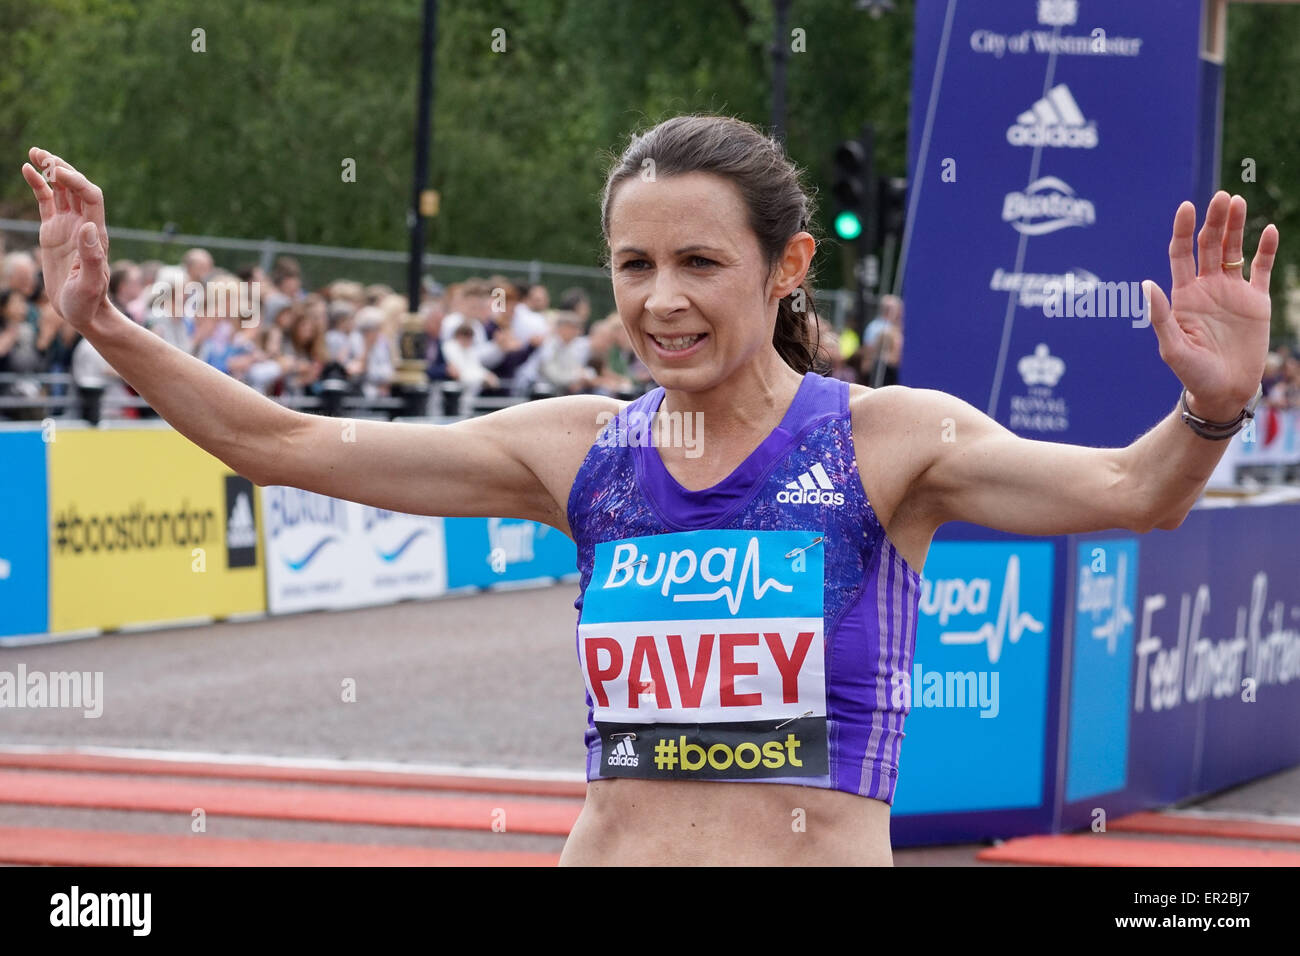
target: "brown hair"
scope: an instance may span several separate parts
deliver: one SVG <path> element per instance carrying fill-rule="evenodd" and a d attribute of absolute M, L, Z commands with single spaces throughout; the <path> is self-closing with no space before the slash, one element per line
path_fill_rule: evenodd
<path fill-rule="evenodd" d="M 802 184 L 800 169 L 789 160 L 780 144 L 749 123 L 727 116 L 695 114 L 673 117 L 634 137 L 624 151 L 613 163 L 602 196 L 602 231 L 608 250 L 611 203 L 618 185 L 641 173 L 649 160 L 656 178 L 696 172 L 712 173 L 735 184 L 748 210 L 748 224 L 756 236 L 771 278 L 790 238 L 799 231 L 811 231 L 814 201 Z M 814 369 L 824 373 L 826 362 L 819 352 L 818 326 L 810 270 L 799 287 L 780 300 L 772 343 L 784 361 L 801 374 Z M 795 303 L 801 298 L 804 308 L 796 310 Z"/>
<path fill-rule="evenodd" d="M 303 302 L 295 302 L 286 308 L 292 310 L 293 318 L 289 330 L 289 341 L 294 351 L 298 356 L 307 358 L 313 361 L 324 362 L 328 357 L 324 335 L 324 326 L 315 322 Z M 310 333 L 310 337 L 304 342 L 301 334 L 305 327 Z"/>

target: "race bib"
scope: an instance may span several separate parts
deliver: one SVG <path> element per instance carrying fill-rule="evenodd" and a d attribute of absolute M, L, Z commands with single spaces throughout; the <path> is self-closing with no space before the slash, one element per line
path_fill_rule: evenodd
<path fill-rule="evenodd" d="M 745 779 L 822 776 L 828 773 L 825 696 L 823 532 L 706 530 L 640 537 L 598 544 L 579 622 L 579 655 L 602 744 L 601 775 L 661 779 Z"/>

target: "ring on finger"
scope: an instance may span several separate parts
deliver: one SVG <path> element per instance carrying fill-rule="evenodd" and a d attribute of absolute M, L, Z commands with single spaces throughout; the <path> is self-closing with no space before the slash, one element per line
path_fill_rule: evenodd
<path fill-rule="evenodd" d="M 1230 262 L 1224 262 L 1221 267 L 1226 270 L 1228 269 L 1241 268 L 1244 263 L 1244 257 Z"/>

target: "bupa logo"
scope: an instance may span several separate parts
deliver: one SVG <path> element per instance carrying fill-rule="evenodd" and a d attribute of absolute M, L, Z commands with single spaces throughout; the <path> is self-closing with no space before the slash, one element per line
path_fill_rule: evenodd
<path fill-rule="evenodd" d="M 535 561 L 534 540 L 545 535 L 548 528 L 530 521 L 508 521 L 496 517 L 487 519 L 487 527 L 490 551 L 500 555 L 504 561 L 513 564 Z"/>
<path fill-rule="evenodd" d="M 582 598 L 581 621 L 587 625 L 632 621 L 653 622 L 714 620 L 728 623 L 721 629 L 730 631 L 737 617 L 798 620 L 800 629 L 821 617 L 823 604 L 825 531 L 815 528 L 802 531 L 767 531 L 719 529 L 651 535 L 597 543 L 590 578 Z"/>
<path fill-rule="evenodd" d="M 834 485 L 821 463 L 817 462 L 795 479 L 786 483 L 785 489 L 779 492 L 776 497 L 777 502 L 785 504 L 822 505 L 840 506 L 844 504 L 844 493 L 835 490 Z"/>
<path fill-rule="evenodd" d="M 1028 110 L 1019 115 L 1015 123 L 1007 129 L 1007 141 L 1014 146 L 1043 146 L 1093 149 L 1098 145 L 1098 135 L 1095 123 L 1086 120 L 1067 85 L 1059 84 L 1051 89 Z"/>
<path fill-rule="evenodd" d="M 657 590 L 661 596 L 675 602 L 724 603 L 728 613 L 736 615 L 747 592 L 754 601 L 761 601 L 769 591 L 792 593 L 794 587 L 767 573 L 763 567 L 758 537 L 751 537 L 742 552 L 737 547 L 712 547 L 699 554 L 693 547 L 670 551 L 660 550 L 652 557 L 650 553 L 642 554 L 635 543 L 623 542 L 615 546 L 607 577 L 601 586 L 603 590 L 619 589 L 630 585 Z"/>
<path fill-rule="evenodd" d="M 990 613 L 990 598 L 993 591 L 993 579 L 984 577 L 923 579 L 920 606 L 921 613 L 938 619 L 941 630 L 939 636 L 940 644 L 986 644 L 990 663 L 998 663 L 1006 642 L 1017 643 L 1025 632 L 1042 633 L 1045 623 L 1020 608 L 1020 556 L 1014 552 L 1007 557 L 1002 577 L 1001 595 L 995 612 Z M 973 630 L 948 629 L 951 620 L 960 616 L 968 616 L 989 618 Z"/>
<path fill-rule="evenodd" d="M 1129 567 L 1133 555 L 1118 545 L 1112 545 L 1113 556 L 1110 569 L 1106 564 L 1107 549 L 1095 546 L 1089 563 L 1081 563 L 1076 608 L 1081 620 L 1086 616 L 1088 631 L 1092 638 L 1106 642 L 1107 654 L 1114 656 L 1119 638 L 1133 622 Z"/>

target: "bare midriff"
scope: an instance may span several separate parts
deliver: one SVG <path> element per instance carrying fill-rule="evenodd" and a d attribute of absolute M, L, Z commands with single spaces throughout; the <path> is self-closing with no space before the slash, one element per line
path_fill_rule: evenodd
<path fill-rule="evenodd" d="M 889 806 L 881 801 L 835 790 L 784 784 L 619 779 L 590 781 L 583 810 L 571 832 L 560 860 L 561 865 L 893 865 L 889 837 Z"/>

